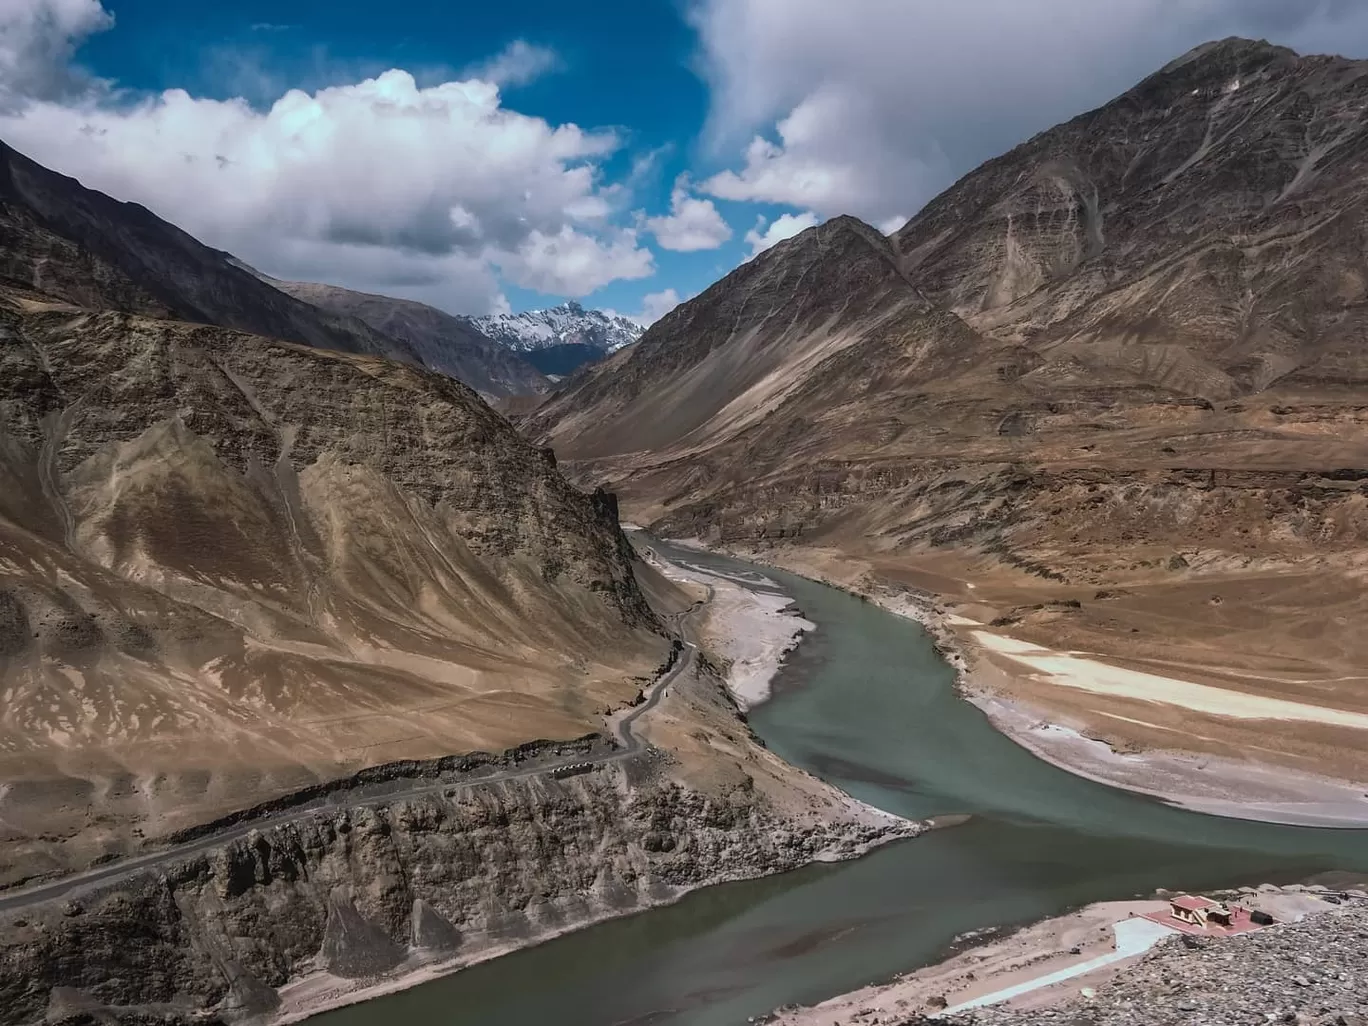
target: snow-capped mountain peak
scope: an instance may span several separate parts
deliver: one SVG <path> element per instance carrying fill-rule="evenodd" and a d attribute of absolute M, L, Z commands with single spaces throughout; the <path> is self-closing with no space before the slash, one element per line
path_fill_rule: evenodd
<path fill-rule="evenodd" d="M 498 314 L 473 318 L 474 325 L 489 338 L 519 352 L 531 352 L 562 345 L 581 345 L 609 353 L 636 341 L 645 330 L 636 322 L 598 310 L 586 310 L 578 302 L 570 301 L 557 307 L 514 314 Z"/>

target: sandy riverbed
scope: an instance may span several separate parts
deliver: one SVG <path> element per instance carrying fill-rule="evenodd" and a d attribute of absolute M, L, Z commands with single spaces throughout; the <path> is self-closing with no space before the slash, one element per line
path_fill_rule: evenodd
<path fill-rule="evenodd" d="M 756 586 L 773 587 L 775 583 L 759 576 L 736 577 L 683 562 L 664 562 L 652 556 L 652 563 L 670 580 L 713 590 L 701 631 L 704 648 L 728 661 L 726 684 L 741 710 L 752 708 L 771 697 L 773 681 L 788 654 L 801 641 L 802 635 L 817 626 L 794 609 L 792 598 L 776 592 L 755 590 Z"/>

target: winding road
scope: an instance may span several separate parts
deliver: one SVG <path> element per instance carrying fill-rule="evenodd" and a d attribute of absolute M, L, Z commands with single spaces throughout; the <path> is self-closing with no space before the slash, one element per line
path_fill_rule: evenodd
<path fill-rule="evenodd" d="M 638 719 L 656 706 L 668 686 L 693 667 L 698 645 L 679 637 L 680 648 L 674 661 L 647 690 L 646 697 L 617 723 L 614 733 L 618 748 L 598 755 L 572 757 L 460 781 L 424 781 L 409 787 L 383 791 L 357 789 L 360 793 L 340 791 L 308 804 L 239 823 L 208 835 L 148 853 L 115 860 L 53 881 L 0 893 L 0 913 L 14 911 L 45 902 L 66 898 L 97 885 L 106 885 L 229 843 L 257 831 L 270 829 L 307 819 L 320 812 L 355 808 L 440 792 L 453 793 L 503 782 L 551 774 L 572 765 L 603 765 L 638 756 L 648 745 L 632 730 Z M 711 587 L 707 598 L 671 616 L 677 637 L 683 635 L 685 622 L 712 598 Z"/>

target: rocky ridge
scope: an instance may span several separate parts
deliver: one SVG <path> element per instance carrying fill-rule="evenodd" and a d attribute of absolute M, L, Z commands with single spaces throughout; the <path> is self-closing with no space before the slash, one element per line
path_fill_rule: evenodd
<path fill-rule="evenodd" d="M 407 346 L 355 319 L 322 311 L 270 287 L 228 255 L 205 245 L 138 204 L 120 202 L 41 166 L 0 142 L 0 280 L 90 309 L 107 309 L 213 325 L 322 348 L 419 362 Z"/>
<path fill-rule="evenodd" d="M 528 359 L 485 336 L 469 318 L 456 316 L 419 302 L 359 292 L 330 285 L 265 279 L 286 294 L 336 314 L 357 318 L 382 334 L 404 343 L 424 367 L 455 377 L 488 398 L 536 394 L 549 388 L 551 383 Z"/>

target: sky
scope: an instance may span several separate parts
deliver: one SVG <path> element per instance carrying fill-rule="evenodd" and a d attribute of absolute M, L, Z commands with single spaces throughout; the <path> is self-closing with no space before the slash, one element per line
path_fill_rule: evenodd
<path fill-rule="evenodd" d="M 961 175 L 1040 130 L 1111 99 L 1177 55 L 1206 40 L 1232 35 L 1269 39 L 1304 52 L 1368 57 L 1368 0 L 562 0 L 507 0 L 501 4 L 416 0 L 381 6 L 358 0 L 236 0 L 231 5 L 159 0 L 0 0 L 0 139 L 36 160 L 117 198 L 134 201 L 267 273 L 417 299 L 456 313 L 515 311 L 574 299 L 650 322 L 770 245 L 837 214 L 850 213 L 890 232 Z"/>

